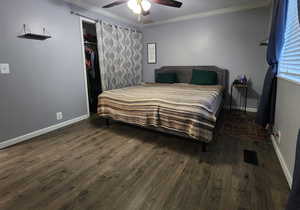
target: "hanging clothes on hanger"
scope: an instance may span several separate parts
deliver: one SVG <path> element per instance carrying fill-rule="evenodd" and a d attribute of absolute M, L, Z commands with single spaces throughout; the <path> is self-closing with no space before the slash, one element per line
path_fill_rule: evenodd
<path fill-rule="evenodd" d="M 97 37 L 94 35 L 88 34 L 84 34 L 84 40 L 89 42 L 96 43 L 97 41 Z"/>
<path fill-rule="evenodd" d="M 97 112 L 98 96 L 102 91 L 101 88 L 100 69 L 97 49 L 93 49 L 93 47 L 89 46 L 85 46 L 86 67 L 86 71 L 88 83 L 89 104 L 90 108 L 90 112 L 95 113 Z"/>

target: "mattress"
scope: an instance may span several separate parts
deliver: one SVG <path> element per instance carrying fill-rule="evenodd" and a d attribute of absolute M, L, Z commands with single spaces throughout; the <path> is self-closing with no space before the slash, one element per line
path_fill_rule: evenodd
<path fill-rule="evenodd" d="M 181 133 L 193 139 L 209 142 L 213 139 L 213 132 L 216 125 L 217 116 L 222 100 L 223 87 L 218 85 L 214 86 L 202 86 L 183 83 L 169 84 L 147 83 L 142 85 L 106 91 L 99 95 L 98 106 L 97 112 L 100 117 L 111 118 L 115 120 L 147 127 L 149 126 L 168 130 Z"/>

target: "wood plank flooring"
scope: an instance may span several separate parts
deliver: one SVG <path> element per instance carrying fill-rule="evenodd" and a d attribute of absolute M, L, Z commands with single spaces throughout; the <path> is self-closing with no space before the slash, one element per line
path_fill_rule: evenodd
<path fill-rule="evenodd" d="M 206 153 L 201 152 L 201 145 L 194 141 L 114 122 L 108 129 L 104 122 L 87 120 L 68 127 L 0 151 L 0 210 L 34 210 L 39 209 L 60 210 L 92 210 L 96 209 L 111 210 L 195 210 L 283 210 L 289 193 L 289 189 L 274 151 L 270 142 L 262 141 L 250 141 L 220 133 L 216 141 L 210 144 Z M 243 162 L 243 149 L 258 151 L 259 166 L 251 165 Z"/>

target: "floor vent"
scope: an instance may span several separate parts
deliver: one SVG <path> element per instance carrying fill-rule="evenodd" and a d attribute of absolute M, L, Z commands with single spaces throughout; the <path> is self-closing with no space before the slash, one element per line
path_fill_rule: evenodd
<path fill-rule="evenodd" d="M 254 165 L 258 166 L 258 162 L 257 153 L 256 151 L 244 150 L 244 162 Z"/>

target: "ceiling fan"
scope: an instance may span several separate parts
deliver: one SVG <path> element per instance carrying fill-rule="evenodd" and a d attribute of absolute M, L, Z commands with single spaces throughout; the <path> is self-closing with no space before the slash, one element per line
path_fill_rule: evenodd
<path fill-rule="evenodd" d="M 109 8 L 126 3 L 127 3 L 127 5 L 133 12 L 134 13 L 140 16 L 141 15 L 145 16 L 150 14 L 151 2 L 166 6 L 172 7 L 179 8 L 182 6 L 182 3 L 174 0 L 117 0 L 115 1 L 102 7 L 103 8 Z"/>

